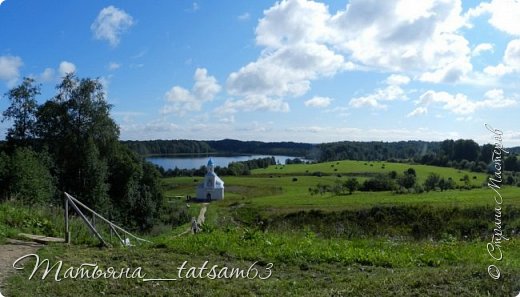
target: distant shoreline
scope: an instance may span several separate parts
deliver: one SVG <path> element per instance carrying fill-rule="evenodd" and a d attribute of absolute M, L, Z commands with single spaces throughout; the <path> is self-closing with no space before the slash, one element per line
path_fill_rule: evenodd
<path fill-rule="evenodd" d="M 248 153 L 230 153 L 217 152 L 213 153 L 187 153 L 165 154 L 147 154 L 142 156 L 146 158 L 155 157 L 163 157 L 167 158 L 168 157 L 209 157 L 213 156 L 226 157 L 252 156 L 254 155 L 277 156 L 281 155 L 279 154 L 270 154 Z M 290 157 L 304 159 L 304 157 L 298 156 L 287 156 Z"/>

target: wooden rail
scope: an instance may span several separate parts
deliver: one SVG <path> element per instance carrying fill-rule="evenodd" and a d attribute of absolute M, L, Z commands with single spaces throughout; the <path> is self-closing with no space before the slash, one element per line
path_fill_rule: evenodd
<path fill-rule="evenodd" d="M 108 224 L 111 230 L 116 234 L 120 241 L 123 246 L 127 245 L 127 241 L 123 240 L 117 231 L 118 230 L 127 235 L 133 238 L 138 241 L 152 243 L 152 242 L 138 237 L 129 232 L 108 220 L 84 204 L 74 197 L 69 194 L 65 192 L 65 216 L 64 214 L 65 222 L 65 240 L 68 244 L 71 241 L 69 219 L 68 213 L 69 211 L 69 204 L 75 210 L 95 236 L 97 237 L 104 246 L 110 246 L 103 238 L 96 228 L 94 224 L 89 221 L 78 206 L 78 205 L 88 211 L 92 213 L 93 217 L 93 222 L 96 217 Z"/>

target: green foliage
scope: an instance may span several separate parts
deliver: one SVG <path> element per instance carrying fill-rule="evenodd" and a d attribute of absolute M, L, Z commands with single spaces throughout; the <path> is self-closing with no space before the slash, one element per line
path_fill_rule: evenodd
<path fill-rule="evenodd" d="M 107 158 L 112 152 L 116 144 L 119 133 L 118 128 L 109 115 L 111 106 L 105 102 L 102 85 L 98 80 L 86 79 L 79 79 L 73 74 L 68 74 L 58 86 L 58 94 L 50 101 L 39 107 L 38 112 L 37 134 L 53 156 L 56 164 L 60 188 L 76 196 L 90 206 L 101 211 L 108 209 L 110 205 L 108 196 L 107 169 Z"/>
<path fill-rule="evenodd" d="M 390 191 L 395 189 L 396 187 L 395 181 L 388 176 L 389 175 L 381 174 L 377 174 L 376 176 L 364 181 L 362 186 L 359 190 L 366 191 Z"/>
<path fill-rule="evenodd" d="M 247 165 L 241 162 L 234 162 L 228 165 L 228 173 L 231 173 L 229 174 L 237 176 L 246 175 L 250 175 L 251 173 Z"/>
<path fill-rule="evenodd" d="M 3 113 L 2 123 L 5 120 L 13 120 L 13 126 L 7 130 L 7 139 L 11 142 L 25 144 L 33 135 L 35 127 L 35 115 L 37 108 L 36 96 L 40 94 L 40 86 L 35 85 L 34 79 L 30 78 L 24 78 L 22 84 L 8 91 L 5 95 L 10 100 L 11 104 Z"/>
<path fill-rule="evenodd" d="M 173 200 L 163 203 L 163 205 L 159 211 L 159 219 L 161 223 L 167 224 L 170 226 L 177 226 L 185 224 L 190 222 L 191 218 L 188 208 L 187 209 L 186 204 L 181 201 L 177 200 Z"/>
<path fill-rule="evenodd" d="M 351 194 L 358 189 L 360 185 L 357 179 L 355 178 L 348 178 L 343 184 L 344 187 L 348 189 L 349 193 L 350 194 Z"/>
<path fill-rule="evenodd" d="M 30 142 L 19 141 L 10 147 L 10 152 L 0 154 L 0 182 L 2 189 L 1 197 L 14 196 L 29 203 L 49 203 L 55 195 L 55 184 L 60 191 L 68 192 L 96 211 L 107 216 L 140 229 L 149 229 L 155 222 L 162 203 L 159 181 L 159 174 L 153 165 L 146 162 L 118 142 L 119 128 L 110 116 L 111 105 L 106 102 L 103 87 L 99 80 L 87 78 L 80 79 L 72 73 L 66 75 L 57 87 L 57 94 L 50 100 L 40 106 L 36 104 L 35 96 L 39 94 L 39 88 L 34 86 L 34 81 L 28 78 L 18 87 L 7 93 L 13 104 L 4 113 L 4 118 L 13 120 L 13 139 L 25 140 L 33 136 L 37 137 Z"/>
<path fill-rule="evenodd" d="M 28 204 L 41 204 L 50 202 L 55 194 L 55 190 L 54 179 L 51 175 L 47 166 L 43 161 L 47 157 L 42 153 L 38 154 L 28 148 L 17 148 L 12 155 L 9 165 L 9 172 L 7 176 L 9 183 L 8 189 L 10 197 L 23 201 Z"/>
<path fill-rule="evenodd" d="M 124 146 L 119 146 L 110 160 L 110 174 L 109 181 L 112 186 L 110 189 L 109 194 L 112 199 L 113 208 L 110 215 L 123 223 L 143 229 L 150 229 L 156 221 L 162 204 L 162 195 L 160 191 L 159 177 L 160 175 L 152 164 L 145 162 L 134 153 Z"/>
<path fill-rule="evenodd" d="M 23 232 L 51 236 L 55 236 L 59 234 L 57 227 L 50 215 L 41 211 L 41 208 L 36 207 L 30 208 L 18 202 L 4 202 L 0 204 L 0 240 L 6 237 L 16 237 L 19 232 Z M 60 219 L 63 220 L 63 215 L 61 214 Z"/>
<path fill-rule="evenodd" d="M 439 174 L 435 173 L 430 173 L 424 182 L 424 188 L 426 192 L 431 191 L 436 189 L 437 186 L 438 188 L 441 179 Z"/>
<path fill-rule="evenodd" d="M 416 171 L 412 168 L 408 168 L 403 174 L 403 175 L 397 177 L 397 183 L 400 187 L 405 189 L 408 190 L 414 188 L 416 181 L 417 177 L 416 176 Z"/>
<path fill-rule="evenodd" d="M 10 162 L 10 158 L 4 151 L 0 151 L 0 202 L 8 197 L 9 189 Z"/>

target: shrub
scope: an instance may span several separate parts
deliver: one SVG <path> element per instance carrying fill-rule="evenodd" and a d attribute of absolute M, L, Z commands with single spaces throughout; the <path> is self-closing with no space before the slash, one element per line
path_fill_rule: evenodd
<path fill-rule="evenodd" d="M 17 148 L 12 156 L 9 164 L 10 174 L 10 195 L 30 204 L 38 203 L 36 204 L 49 203 L 55 194 L 54 180 L 50 173 L 49 169 L 45 163 L 47 157 L 44 153 L 38 154 L 28 148 Z"/>
<path fill-rule="evenodd" d="M 359 189 L 362 191 L 390 191 L 394 189 L 395 189 L 395 182 L 387 176 L 385 175 L 378 175 L 370 179 L 364 181 L 362 187 Z"/>

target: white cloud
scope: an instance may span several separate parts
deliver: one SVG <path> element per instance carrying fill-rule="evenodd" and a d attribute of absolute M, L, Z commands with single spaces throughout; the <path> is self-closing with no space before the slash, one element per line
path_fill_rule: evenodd
<path fill-rule="evenodd" d="M 430 90 L 422 94 L 416 103 L 419 107 L 410 113 L 410 116 L 414 115 L 425 114 L 427 111 L 427 107 L 434 104 L 440 104 L 446 110 L 458 115 L 466 115 L 474 113 L 477 110 L 487 108 L 491 109 L 508 107 L 518 104 L 515 99 L 505 97 L 502 89 L 492 89 L 485 93 L 482 100 L 475 101 L 469 99 L 465 94 L 458 93 L 454 95 L 446 92 L 438 92 Z"/>
<path fill-rule="evenodd" d="M 501 76 L 507 74 L 520 71 L 520 39 L 514 39 L 516 40 L 511 40 L 508 44 L 503 57 L 503 62 L 495 66 L 489 66 L 484 69 L 484 73 L 491 75 L 497 76 Z"/>
<path fill-rule="evenodd" d="M 358 97 L 354 98 L 350 100 L 349 105 L 353 107 L 358 108 L 365 106 L 369 106 L 375 108 L 384 109 L 388 106 L 380 102 L 383 101 L 406 100 L 408 99 L 403 89 L 398 86 L 394 85 L 390 85 L 383 89 L 378 89 L 373 93 L 366 96 Z"/>
<path fill-rule="evenodd" d="M 281 111 L 287 111 L 290 107 L 282 100 L 286 97 L 298 97 L 304 95 L 310 88 L 312 80 L 335 75 L 339 71 L 349 70 L 355 67 L 352 63 L 346 62 L 344 57 L 336 52 L 327 44 L 318 41 L 322 35 L 322 29 L 326 31 L 325 19 L 330 18 L 326 5 L 311 1 L 293 0 L 279 2 L 264 12 L 264 17 L 260 20 L 256 29 L 256 40 L 258 45 L 265 47 L 260 56 L 257 60 L 246 65 L 237 71 L 230 74 L 227 81 L 227 90 L 230 95 L 240 98 L 235 103 L 232 98 L 228 102 L 228 106 L 242 106 L 246 103 L 257 102 L 261 103 L 263 109 Z M 278 38 L 279 34 L 284 37 Z"/>
<path fill-rule="evenodd" d="M 49 82 L 54 80 L 55 78 L 55 70 L 52 68 L 46 68 L 42 73 L 40 76 L 40 79 L 44 82 Z"/>
<path fill-rule="evenodd" d="M 284 46 L 302 43 L 313 43 L 324 44 L 330 37 L 332 30 L 328 23 L 331 17 L 329 13 L 328 8 L 325 4 L 312 1 L 300 0 L 279 1 L 273 6 L 264 12 L 264 17 L 260 20 L 256 30 L 256 38 L 257 44 L 271 48 L 280 48 Z"/>
<path fill-rule="evenodd" d="M 216 79 L 212 76 L 208 76 L 206 69 L 202 68 L 197 68 L 194 77 L 195 83 L 192 90 L 194 96 L 205 101 L 209 101 L 213 99 L 216 94 L 221 91 L 221 86 L 218 84 Z"/>
<path fill-rule="evenodd" d="M 247 12 L 246 12 L 242 14 L 237 17 L 239 19 L 237 20 L 244 21 L 249 20 L 250 18 L 250 14 Z"/>
<path fill-rule="evenodd" d="M 420 115 L 427 114 L 427 108 L 425 107 L 417 107 L 417 108 L 408 114 L 407 117 L 412 117 Z"/>
<path fill-rule="evenodd" d="M 66 74 L 75 72 L 76 71 L 76 67 L 73 63 L 66 61 L 62 61 L 59 66 L 59 67 L 58 71 L 61 77 L 64 77 Z"/>
<path fill-rule="evenodd" d="M 493 52 L 494 50 L 494 45 L 489 43 L 480 43 L 482 44 L 478 44 L 472 51 L 472 56 L 479 56 L 481 53 L 489 51 L 489 52 Z"/>
<path fill-rule="evenodd" d="M 310 88 L 310 81 L 322 76 L 332 76 L 344 67 L 344 57 L 335 53 L 325 46 L 311 43 L 312 44 L 299 44 L 288 46 L 272 51 L 265 51 L 259 59 L 241 68 L 239 71 L 231 73 L 228 78 L 227 85 L 228 92 L 234 96 L 256 95 L 273 96 L 281 97 L 284 96 L 300 96 L 306 93 Z"/>
<path fill-rule="evenodd" d="M 367 106 L 374 108 L 383 109 L 387 107 L 386 105 L 381 103 L 381 101 L 408 100 L 408 98 L 405 91 L 401 87 L 401 85 L 405 85 L 410 82 L 410 78 L 404 75 L 400 75 L 392 74 L 384 81 L 388 86 L 384 88 L 377 89 L 371 94 L 364 96 L 354 98 L 350 100 L 349 105 L 356 108 Z"/>
<path fill-rule="evenodd" d="M 390 85 L 405 85 L 409 83 L 410 82 L 410 78 L 408 76 L 396 74 L 392 74 L 387 78 L 385 82 Z"/>
<path fill-rule="evenodd" d="M 194 12 L 199 10 L 200 9 L 200 5 L 196 2 L 193 2 L 192 5 L 192 11 Z"/>
<path fill-rule="evenodd" d="M 345 9 L 331 13 L 326 4 L 305 0 L 281 0 L 266 10 L 256 29 L 256 43 L 264 48 L 259 58 L 228 76 L 227 86 L 228 92 L 234 96 L 260 95 L 278 98 L 289 96 L 302 96 L 310 89 L 312 81 L 327 76 L 333 76 L 338 72 L 357 69 L 375 69 L 400 73 L 388 79 L 395 80 L 387 91 L 392 93 L 399 89 L 394 86 L 410 83 L 410 75 L 424 81 L 437 83 L 444 82 L 451 83 L 461 81 L 472 71 L 471 52 L 468 41 L 457 31 L 465 25 L 465 18 L 461 15 L 462 9 L 461 0 L 436 0 L 416 1 L 412 0 L 378 1 L 352 0 Z M 385 99 L 372 96 L 352 101 L 353 106 L 370 104 L 375 107 L 381 107 L 380 101 Z"/>
<path fill-rule="evenodd" d="M 512 69 L 508 67 L 507 67 L 503 64 L 501 63 L 495 66 L 488 66 L 484 69 L 484 73 L 493 76 L 502 76 L 504 75 L 512 72 Z"/>
<path fill-rule="evenodd" d="M 405 128 L 399 128 L 373 129 L 350 127 L 316 126 L 300 126 L 294 127 L 286 128 L 281 139 L 287 139 L 287 132 L 292 137 L 288 139 L 297 139 L 300 141 L 315 142 L 336 142 L 342 140 L 365 141 L 384 141 L 417 140 L 427 140 L 434 141 L 443 140 L 447 138 L 461 138 L 457 132 L 449 131 L 437 131 L 430 128 L 424 128 L 420 127 L 411 129 Z M 276 134 L 270 131 L 269 135 Z"/>
<path fill-rule="evenodd" d="M 164 114 L 175 113 L 183 116 L 186 112 L 195 111 L 199 111 L 201 108 L 203 103 L 213 100 L 216 95 L 220 92 L 221 88 L 214 76 L 208 76 L 206 68 L 197 68 L 194 75 L 194 79 L 195 83 L 190 91 L 180 86 L 173 86 L 165 95 L 167 103 L 163 108 L 161 112 Z"/>
<path fill-rule="evenodd" d="M 440 82 L 451 83 L 458 82 L 467 79 L 467 75 L 472 71 L 472 64 L 469 63 L 469 61 L 464 59 L 465 60 L 455 60 L 451 63 L 444 65 L 444 67 L 439 68 L 433 71 L 426 72 L 421 75 L 420 78 L 421 81 L 433 83 L 442 83 Z"/>
<path fill-rule="evenodd" d="M 98 15 L 96 19 L 91 26 L 91 29 L 93 33 L 95 38 L 99 40 L 107 40 L 112 47 L 114 47 L 118 45 L 120 41 L 120 35 L 124 32 L 134 24 L 133 18 L 128 14 L 124 11 L 117 8 L 113 6 L 109 6 L 102 9 Z"/>
<path fill-rule="evenodd" d="M 110 62 L 108 66 L 108 69 L 111 70 L 116 70 L 120 68 L 122 66 L 119 64 L 114 62 Z"/>
<path fill-rule="evenodd" d="M 130 125 L 134 123 L 136 118 L 137 118 L 147 114 L 146 113 L 133 111 L 122 111 L 116 112 L 118 111 L 112 111 L 111 114 L 112 116 L 126 125 Z"/>
<path fill-rule="evenodd" d="M 0 6 L 4 1 L 6 0 L 0 0 Z"/>
<path fill-rule="evenodd" d="M 221 117 L 219 118 L 219 122 L 227 124 L 231 124 L 235 122 L 235 118 L 234 115 L 232 115 L 225 117 Z"/>
<path fill-rule="evenodd" d="M 516 36 L 520 36 L 520 1 L 516 0 L 493 0 L 490 2 L 485 2 L 481 3 L 476 7 L 469 10 L 465 15 L 469 22 L 473 18 L 486 14 L 490 14 L 489 22 L 493 27 L 508 34 Z"/>
<path fill-rule="evenodd" d="M 146 139 L 152 139 L 159 136 L 154 136 L 150 137 L 150 135 L 161 135 L 170 138 L 172 134 L 177 132 L 182 128 L 177 125 L 160 119 L 144 124 L 135 124 L 137 123 L 129 124 L 124 124 L 120 125 L 121 131 L 122 133 L 130 135 L 139 135 L 138 139 L 139 138 Z"/>
<path fill-rule="evenodd" d="M 112 75 L 107 76 L 109 77 L 102 76 L 98 78 L 99 83 L 103 86 L 104 91 L 107 95 L 108 98 L 108 92 L 111 81 L 110 80 L 112 77 Z"/>
<path fill-rule="evenodd" d="M 10 86 L 16 83 L 20 75 L 20 71 L 19 70 L 23 63 L 21 58 L 17 56 L 0 56 L 0 80 L 6 81 Z"/>
<path fill-rule="evenodd" d="M 321 133 L 327 130 L 328 129 L 327 127 L 313 126 L 309 126 L 307 127 L 294 127 L 285 129 L 287 130 L 287 131 L 292 133 L 295 132 L 314 133 Z"/>
<path fill-rule="evenodd" d="M 305 106 L 312 107 L 323 108 L 328 107 L 331 103 L 333 99 L 326 97 L 324 97 L 316 96 L 304 102 Z"/>
<path fill-rule="evenodd" d="M 247 95 L 240 99 L 230 99 L 226 100 L 222 106 L 218 107 L 215 111 L 218 113 L 234 113 L 240 111 L 254 111 L 261 110 L 277 112 L 286 112 L 290 111 L 288 103 L 280 99 L 273 99 L 269 97 L 261 95 Z"/>
<path fill-rule="evenodd" d="M 434 0 L 420 1 L 409 0 L 391 1 L 376 1 L 354 0 L 347 5 L 347 10 L 339 12 L 330 19 L 331 25 L 336 31 L 333 42 L 337 46 L 349 52 L 354 60 L 364 65 L 391 71 L 411 73 L 423 73 L 420 79 L 436 82 L 456 82 L 463 78 L 472 68 L 470 61 L 470 53 L 468 42 L 458 31 L 464 24 L 464 19 L 460 14 L 462 10 L 461 1 Z"/>

